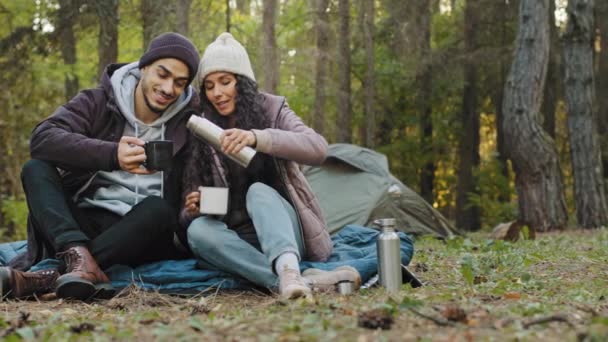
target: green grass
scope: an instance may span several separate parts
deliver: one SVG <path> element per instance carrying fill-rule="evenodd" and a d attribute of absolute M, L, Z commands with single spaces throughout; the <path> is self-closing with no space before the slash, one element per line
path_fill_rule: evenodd
<path fill-rule="evenodd" d="M 352 295 L 316 294 L 314 303 L 303 300 L 281 303 L 275 297 L 254 292 L 208 292 L 197 297 L 184 298 L 148 293 L 133 289 L 112 300 L 83 303 L 58 300 L 42 301 L 5 301 L 0 304 L 0 337 L 9 340 L 142 340 L 190 341 L 211 340 L 299 341 L 334 340 L 354 341 L 413 340 L 511 340 L 608 341 L 608 229 L 589 231 L 573 231 L 540 235 L 536 240 L 525 240 L 512 243 L 487 240 L 487 234 L 475 234 L 445 242 L 432 239 L 419 239 L 416 243 L 416 252 L 411 267 L 427 285 L 417 289 L 406 286 L 396 295 L 390 296 L 380 288 L 359 291 Z M 368 329 L 361 325 L 392 321 L 389 329 Z"/>

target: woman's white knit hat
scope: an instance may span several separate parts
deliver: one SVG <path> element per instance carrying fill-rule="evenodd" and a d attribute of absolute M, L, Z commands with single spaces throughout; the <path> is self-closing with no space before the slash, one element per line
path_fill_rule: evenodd
<path fill-rule="evenodd" d="M 199 66 L 198 75 L 197 79 L 201 84 L 208 75 L 214 72 L 221 71 L 229 72 L 245 76 L 255 81 L 255 78 L 247 52 L 243 46 L 228 32 L 224 32 L 219 35 L 214 42 L 209 45 L 205 50 Z"/>

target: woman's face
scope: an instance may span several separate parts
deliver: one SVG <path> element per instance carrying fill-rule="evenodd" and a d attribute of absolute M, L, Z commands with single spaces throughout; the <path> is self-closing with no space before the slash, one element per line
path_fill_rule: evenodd
<path fill-rule="evenodd" d="M 235 111 L 237 91 L 236 86 L 237 81 L 234 74 L 227 72 L 215 72 L 208 75 L 205 79 L 203 85 L 207 99 L 211 102 L 220 115 L 227 116 L 231 114 Z"/>

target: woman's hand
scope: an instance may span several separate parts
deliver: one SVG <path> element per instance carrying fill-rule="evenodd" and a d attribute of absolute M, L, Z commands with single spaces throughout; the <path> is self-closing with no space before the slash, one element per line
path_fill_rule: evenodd
<path fill-rule="evenodd" d="M 199 206 L 200 198 L 200 192 L 196 191 L 193 191 L 186 195 L 184 209 L 187 215 L 190 219 L 193 219 L 201 215 L 200 212 Z"/>
<path fill-rule="evenodd" d="M 243 130 L 234 128 L 225 130 L 220 137 L 220 141 L 222 152 L 229 154 L 236 154 L 240 152 L 245 146 L 255 146 L 257 141 L 255 134 L 251 131 Z"/>

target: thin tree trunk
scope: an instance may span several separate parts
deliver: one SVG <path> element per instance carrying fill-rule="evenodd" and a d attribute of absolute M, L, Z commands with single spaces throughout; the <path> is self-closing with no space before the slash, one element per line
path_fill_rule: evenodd
<path fill-rule="evenodd" d="M 238 11 L 243 14 L 248 15 L 250 14 L 250 0 L 236 0 L 236 6 Z"/>
<path fill-rule="evenodd" d="M 555 118 L 556 108 L 559 96 L 560 73 L 559 62 L 559 49 L 557 28 L 555 20 L 555 1 L 551 0 L 549 10 L 550 44 L 549 60 L 548 64 L 547 77 L 544 90 L 544 95 L 541 110 L 543 117 L 543 129 L 553 138 L 555 138 Z"/>
<path fill-rule="evenodd" d="M 67 67 L 65 74 L 65 97 L 68 100 L 75 96 L 79 89 L 79 80 L 75 70 L 76 60 L 77 62 L 76 47 L 76 40 L 73 27 L 74 27 L 76 16 L 78 12 L 79 2 L 78 0 L 59 0 L 58 21 L 58 28 L 59 30 L 58 35 L 63 62 Z"/>
<path fill-rule="evenodd" d="M 338 7 L 339 26 L 338 43 L 338 67 L 339 89 L 337 96 L 338 123 L 337 132 L 337 142 L 344 143 L 352 143 L 352 118 L 351 95 L 351 62 L 350 39 L 350 0 L 339 0 Z"/>
<path fill-rule="evenodd" d="M 564 45 L 563 49 L 565 66 L 565 80 L 564 85 L 568 116 L 568 123 L 571 155 L 574 179 L 574 194 L 576 206 L 576 216 L 579 227 L 586 228 L 596 228 L 608 224 L 608 210 L 605 193 L 601 159 L 601 153 L 597 125 L 597 116 L 595 100 L 595 89 L 593 65 L 593 60 L 595 37 L 595 29 L 593 17 L 594 0 L 569 0 L 567 9 L 568 21 L 566 31 L 563 37 Z"/>
<path fill-rule="evenodd" d="M 314 7 L 315 15 L 316 52 L 315 79 L 315 95 L 314 110 L 312 124 L 313 128 L 320 134 L 325 134 L 325 108 L 327 92 L 326 88 L 327 84 L 329 65 L 329 27 L 328 16 L 326 10 L 328 6 L 328 0 L 313 0 L 312 2 Z"/>
<path fill-rule="evenodd" d="M 230 0 L 226 0 L 225 3 L 225 7 L 226 13 L 225 11 L 226 28 L 226 32 L 230 32 L 231 28 L 231 15 Z M 264 9 L 266 7 L 265 3 L 264 5 Z M 266 0 L 263 2 L 266 3 Z"/>
<path fill-rule="evenodd" d="M 263 53 L 264 77 L 263 88 L 268 92 L 276 94 L 279 82 L 279 73 L 278 50 L 276 42 L 275 30 L 277 14 L 278 0 L 264 0 L 263 21 Z"/>
<path fill-rule="evenodd" d="M 176 10 L 176 32 L 181 34 L 185 36 L 189 36 L 189 16 L 192 0 L 179 0 L 175 2 Z"/>
<path fill-rule="evenodd" d="M 549 54 L 549 25 L 548 16 L 549 0 L 521 0 L 520 5 L 519 25 L 514 60 L 505 87 L 503 111 L 504 115 L 503 127 L 511 161 L 516 175 L 516 185 L 519 207 L 519 219 L 533 229 L 540 231 L 565 228 L 567 215 L 558 155 L 553 141 L 538 123 L 537 116 L 540 110 Z"/>
<path fill-rule="evenodd" d="M 432 76 L 431 49 L 431 22 L 432 16 L 431 1 L 427 0 L 416 0 L 417 7 L 416 16 L 418 37 L 417 40 L 418 68 L 416 80 L 419 85 L 419 90 L 416 97 L 417 106 L 420 117 L 420 150 L 426 159 L 420 173 L 420 195 L 430 204 L 434 204 L 434 181 L 436 168 L 433 147 L 432 97 Z"/>
<path fill-rule="evenodd" d="M 499 162 L 501 175 L 507 180 L 510 178 L 510 174 L 508 165 L 507 150 L 504 139 L 503 123 L 504 117 L 503 108 L 504 96 L 503 92 L 508 72 L 508 63 L 511 53 L 507 53 L 507 47 L 512 45 L 513 40 L 511 32 L 517 17 L 517 4 L 511 1 L 509 3 L 502 1 L 494 3 L 494 20 L 499 27 L 496 35 L 500 42 L 499 47 L 505 52 L 501 52 L 498 58 L 498 68 L 497 81 L 493 87 L 492 98 L 496 113 L 496 145 L 497 153 L 496 158 Z M 501 187 L 501 191 L 498 195 L 498 200 L 502 203 L 511 201 L 512 194 L 509 187 Z"/>
<path fill-rule="evenodd" d="M 112 63 L 116 63 L 118 55 L 118 8 L 119 4 L 118 0 L 97 1 L 89 0 L 89 2 L 94 8 L 99 21 L 98 52 L 99 57 L 98 62 L 97 74 L 100 80 L 106 66 Z"/>
<path fill-rule="evenodd" d="M 480 211 L 479 206 L 469 201 L 470 194 L 479 194 L 475 173 L 480 163 L 479 148 L 480 139 L 479 134 L 480 123 L 477 100 L 477 61 L 474 57 L 477 49 L 478 12 L 474 1 L 468 0 L 465 5 L 464 12 L 464 42 L 465 48 L 463 100 L 461 117 L 462 125 L 459 147 L 459 154 L 458 179 L 456 201 L 456 226 L 461 229 L 475 231 L 480 229 Z"/>
<path fill-rule="evenodd" d="M 174 26 L 175 12 L 175 7 L 174 3 L 161 0 L 141 0 L 141 11 L 143 26 L 143 48 L 146 50 L 151 40 L 160 34 L 167 31 L 171 31 Z"/>
<path fill-rule="evenodd" d="M 604 178 L 608 178 L 608 96 L 605 95 L 608 94 L 608 1 L 598 1 L 596 4 L 596 24 L 599 35 L 599 52 L 597 56 L 597 75 L 596 82 L 598 98 L 598 125 L 600 137 L 602 153 L 602 161 L 604 173 Z"/>
<path fill-rule="evenodd" d="M 364 20 L 364 34 L 366 61 L 366 70 L 364 84 L 364 110 L 366 121 L 365 146 L 372 148 L 375 146 L 376 123 L 377 117 L 375 111 L 375 64 L 374 41 L 374 34 L 375 28 L 374 21 L 375 17 L 374 0 L 364 0 L 364 11 L 365 15 Z"/>

